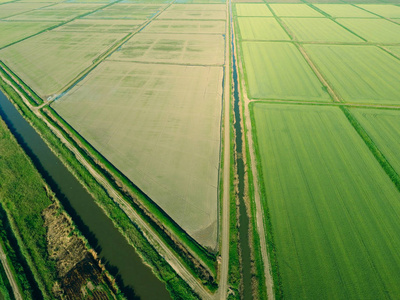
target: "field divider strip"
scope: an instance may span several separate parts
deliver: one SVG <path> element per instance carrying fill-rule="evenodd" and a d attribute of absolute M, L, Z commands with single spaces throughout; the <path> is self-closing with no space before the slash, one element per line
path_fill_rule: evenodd
<path fill-rule="evenodd" d="M 284 22 L 284 21 L 277 17 L 276 19 L 281 26 L 287 33 L 292 40 L 294 45 L 297 47 L 300 52 L 322 84 L 327 90 L 327 91 L 334 102 L 342 102 L 340 98 L 335 92 L 323 75 L 317 67 L 313 62 L 305 50 L 302 44 L 298 42 L 298 41 L 295 35 L 288 27 Z M 275 12 L 272 13 L 276 16 Z M 268 3 L 267 6 L 269 7 Z"/>
<path fill-rule="evenodd" d="M 346 107 L 340 106 L 341 109 L 350 123 L 357 132 L 374 156 L 397 189 L 400 193 L 400 177 L 399 175 L 392 166 L 367 132 L 358 121 L 351 113 Z"/>
<path fill-rule="evenodd" d="M 0 18 L 1 21 L 9 21 L 6 19 L 23 14 L 37 10 L 41 10 L 41 9 L 53 6 L 59 3 L 55 2 L 55 3 L 51 3 L 42 7 L 35 8 L 20 12 L 11 15 L 5 16 L 7 17 Z M 11 1 L 13 2 L 1 3 L 0 5 L 3 4 L 18 3 L 21 1 Z M 36 2 L 31 2 L 34 3 Z"/>
<path fill-rule="evenodd" d="M 278 104 L 301 105 L 325 106 L 339 106 L 359 108 L 383 109 L 390 110 L 400 110 L 400 106 L 398 105 L 392 105 L 370 104 L 359 104 L 355 103 L 337 102 L 328 102 L 306 101 L 292 100 L 270 99 L 249 99 L 250 104 L 251 103 L 259 103 Z"/>
<path fill-rule="evenodd" d="M 355 32 L 338 22 L 335 18 L 330 15 L 317 7 L 315 7 L 312 3 L 308 3 L 307 5 L 317 11 L 324 15 L 325 17 L 326 18 L 334 22 L 334 23 L 338 25 L 347 31 L 351 33 L 361 39 L 365 42 L 368 42 L 368 40 L 363 37 L 359 35 Z"/>
<path fill-rule="evenodd" d="M 388 21 L 397 25 L 400 25 L 399 23 L 389 18 L 387 18 L 372 11 L 370 11 L 362 7 L 360 7 L 353 3 L 347 3 L 357 8 L 367 12 L 387 21 Z M 361 3 L 356 3 L 359 4 L 363 4 Z M 384 3 L 387 4 L 391 4 L 389 3 Z"/>

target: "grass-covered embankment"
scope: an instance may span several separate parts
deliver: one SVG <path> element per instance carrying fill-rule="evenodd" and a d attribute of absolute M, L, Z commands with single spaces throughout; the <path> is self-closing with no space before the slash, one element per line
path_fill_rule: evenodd
<path fill-rule="evenodd" d="M 55 275 L 56 273 L 54 261 L 48 258 L 46 235 L 46 230 L 44 226 L 44 222 L 41 216 L 41 212 L 52 203 L 48 196 L 44 187 L 45 185 L 42 179 L 25 154 L 19 146 L 3 121 L 1 121 L 0 126 L 0 202 L 5 214 L 2 221 L 8 220 L 9 225 L 13 232 L 18 246 L 31 271 L 43 297 L 50 298 L 52 287 L 56 279 Z"/>

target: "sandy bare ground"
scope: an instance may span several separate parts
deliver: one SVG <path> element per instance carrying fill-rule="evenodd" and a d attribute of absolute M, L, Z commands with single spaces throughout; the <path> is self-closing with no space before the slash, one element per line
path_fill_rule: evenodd
<path fill-rule="evenodd" d="M 20 300 L 22 300 L 22 297 L 19 290 L 18 286 L 12 273 L 10 267 L 8 263 L 7 258 L 3 249 L 2 245 L 0 243 L 0 260 L 6 273 L 8 280 L 12 288 L 15 299 Z"/>

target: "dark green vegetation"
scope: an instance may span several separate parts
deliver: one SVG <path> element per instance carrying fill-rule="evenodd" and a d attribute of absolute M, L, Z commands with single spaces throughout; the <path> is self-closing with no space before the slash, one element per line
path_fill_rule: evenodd
<path fill-rule="evenodd" d="M 51 295 L 51 290 L 56 278 L 55 262 L 48 258 L 46 236 L 46 230 L 44 226 L 44 222 L 41 216 L 41 212 L 52 203 L 51 198 L 47 195 L 44 182 L 5 126 L 4 122 L 1 121 L 0 134 L 1 159 L 0 160 L 0 194 L 1 204 L 4 211 L 3 222 L 8 220 L 5 226 L 9 225 L 14 233 L 21 252 L 24 257 L 43 296 L 47 298 Z M 29 289 L 28 295 L 33 292 Z"/>

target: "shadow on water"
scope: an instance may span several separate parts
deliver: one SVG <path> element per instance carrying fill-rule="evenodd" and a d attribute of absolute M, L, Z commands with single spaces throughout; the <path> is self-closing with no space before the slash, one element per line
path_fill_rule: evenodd
<path fill-rule="evenodd" d="M 252 299 L 251 272 L 251 256 L 249 240 L 249 218 L 246 211 L 246 206 L 244 200 L 244 196 L 245 168 L 243 158 L 243 148 L 242 133 L 240 109 L 239 90 L 238 76 L 237 72 L 236 51 L 234 41 L 234 35 L 232 30 L 231 38 L 233 81 L 234 111 L 234 121 L 235 143 L 235 151 L 236 155 L 235 160 L 236 169 L 238 177 L 238 186 L 239 210 L 240 215 L 239 220 L 240 225 L 239 230 L 242 263 L 243 279 L 243 299 L 245 300 Z M 230 19 L 232 28 L 233 28 L 232 10 Z"/>
<path fill-rule="evenodd" d="M 0 90 L 0 115 L 3 119 L 19 143 L 62 204 L 77 226 L 87 239 L 91 247 L 95 249 L 102 261 L 108 267 L 110 274 L 114 276 L 121 289 L 129 299 L 171 299 L 165 286 L 142 261 L 133 248 L 115 227 L 112 222 L 97 205 L 92 197 L 49 148 L 27 121 L 23 118 Z"/>

